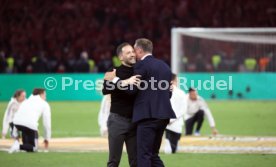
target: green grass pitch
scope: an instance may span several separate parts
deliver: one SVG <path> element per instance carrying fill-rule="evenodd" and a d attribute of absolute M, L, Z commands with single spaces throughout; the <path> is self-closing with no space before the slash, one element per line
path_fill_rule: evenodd
<path fill-rule="evenodd" d="M 276 101 L 209 101 L 208 103 L 214 116 L 219 132 L 224 135 L 251 136 L 276 136 L 276 125 L 275 121 L 276 115 Z M 100 104 L 99 102 L 50 102 L 52 113 L 52 128 L 53 137 L 62 137 L 99 136 L 99 130 L 97 122 L 97 116 Z M 91 153 L 41 153 L 33 154 L 21 153 L 9 155 L 5 152 L 0 152 L 0 166 L 7 167 L 19 166 L 22 167 L 26 166 L 30 167 L 35 166 L 43 167 L 50 166 L 55 166 L 60 167 L 64 166 L 69 167 L 88 166 L 97 167 L 106 166 L 106 161 L 109 153 L 99 153 L 95 152 Z M 228 167 L 232 166 L 247 167 L 252 167 L 256 166 L 269 167 L 276 166 L 276 155 L 246 154 L 189 154 L 179 153 L 175 155 L 168 155 L 160 154 L 166 166 L 173 167 L 183 166 L 206 167 L 221 167 L 219 166 Z M 2 122 L 4 111 L 8 102 L 0 102 L 0 117 Z M 207 122 L 205 120 L 202 131 L 202 135 L 209 135 L 210 133 L 209 127 Z M 121 165 L 123 167 L 127 166 L 127 155 L 124 153 L 120 167 Z M 1 122 L 0 128 L 2 129 L 2 124 Z"/>
<path fill-rule="evenodd" d="M 0 160 L 1 166 L 6 167 L 66 167 L 102 167 L 106 166 L 106 160 L 108 156 L 108 153 L 36 153 L 38 154 L 26 153 L 8 154 L 0 151 Z M 245 154 L 189 154 L 179 153 L 174 155 L 169 155 L 161 154 L 161 157 L 166 167 L 271 167 L 275 166 L 276 155 L 267 155 Z M 124 154 L 121 162 L 119 167 L 128 167 L 127 160 L 126 156 L 128 155 Z"/>

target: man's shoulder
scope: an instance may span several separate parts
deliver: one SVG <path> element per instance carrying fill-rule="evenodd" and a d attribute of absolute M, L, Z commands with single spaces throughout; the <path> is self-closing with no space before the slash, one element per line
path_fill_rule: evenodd
<path fill-rule="evenodd" d="M 49 103 L 45 100 L 41 99 L 40 101 L 41 107 L 43 107 L 45 109 L 51 108 L 50 107 Z"/>
<path fill-rule="evenodd" d="M 107 71 L 108 72 L 112 72 L 115 68 L 117 71 L 118 67 L 112 67 L 114 66 L 110 67 Z M 120 67 L 120 66 L 119 65 L 119 67 Z"/>
<path fill-rule="evenodd" d="M 133 69 L 133 67 L 128 67 L 121 65 L 120 66 L 114 67 L 113 67 L 108 71 L 110 72 L 114 70 L 115 69 L 117 71 L 125 71 L 126 69 L 129 70 Z"/>
<path fill-rule="evenodd" d="M 168 64 L 164 61 L 160 59 L 154 57 L 150 60 L 152 64 L 155 64 L 159 67 L 163 69 L 171 70 L 170 69 L 170 68 Z"/>
<path fill-rule="evenodd" d="M 178 99 L 186 100 L 186 96 L 185 92 L 180 89 L 181 88 L 175 87 L 174 86 L 172 93 L 172 97 L 174 97 Z"/>
<path fill-rule="evenodd" d="M 133 69 L 139 68 L 144 65 L 142 64 L 145 64 L 145 61 L 143 60 L 139 61 L 137 61 L 133 67 L 135 68 Z"/>
<path fill-rule="evenodd" d="M 186 95 L 185 91 L 178 87 L 175 87 L 176 92 L 182 96 L 186 96 Z"/>
<path fill-rule="evenodd" d="M 204 98 L 198 95 L 197 94 L 197 99 L 200 101 L 204 101 Z"/>
<path fill-rule="evenodd" d="M 11 99 L 8 104 L 10 106 L 18 105 L 18 103 L 16 99 Z"/>
<path fill-rule="evenodd" d="M 148 64 L 152 65 L 157 64 L 155 65 L 160 64 L 165 65 L 167 64 L 163 61 L 159 59 L 154 57 L 155 56 L 148 56 L 143 60 L 139 61 L 135 64 L 136 68 L 138 66 L 144 65 L 148 65 Z"/>

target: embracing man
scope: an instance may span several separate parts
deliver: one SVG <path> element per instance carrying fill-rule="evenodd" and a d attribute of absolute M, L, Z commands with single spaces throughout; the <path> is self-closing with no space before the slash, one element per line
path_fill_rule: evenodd
<path fill-rule="evenodd" d="M 136 130 L 136 125 L 132 121 L 133 109 L 135 98 L 135 94 L 129 94 L 125 90 L 127 85 L 126 83 L 134 83 L 139 80 L 136 76 L 132 76 L 134 72 L 133 66 L 136 62 L 136 56 L 133 47 L 127 43 L 123 43 L 117 47 L 117 54 L 119 58 L 122 63 L 122 65 L 116 68 L 115 67 L 116 73 L 121 79 L 125 79 L 124 83 L 118 82 L 111 81 L 105 80 L 102 91 L 104 95 L 111 94 L 111 102 L 110 113 L 107 122 L 108 135 L 109 151 L 109 159 L 107 165 L 109 167 L 118 167 L 120 163 L 124 142 L 126 145 L 127 153 L 130 167 L 137 167 Z"/>
<path fill-rule="evenodd" d="M 168 65 L 164 62 L 160 60 L 153 57 L 152 53 L 153 49 L 153 45 L 151 41 L 144 38 L 142 38 L 135 41 L 134 49 L 136 54 L 136 58 L 138 61 L 134 66 L 134 75 L 140 76 L 141 82 L 138 87 L 134 86 L 129 91 L 136 95 L 133 111 L 132 122 L 137 124 L 137 166 L 140 167 L 163 167 L 164 165 L 162 161 L 159 156 L 159 151 L 162 140 L 163 133 L 166 127 L 169 122 L 170 118 L 175 118 L 175 114 L 172 108 L 170 101 L 171 94 L 170 89 L 170 83 L 172 78 L 172 74 L 170 69 Z M 107 80 L 112 80 L 115 84 L 123 79 L 118 76 L 116 78 L 116 71 L 106 73 L 105 78 Z"/>

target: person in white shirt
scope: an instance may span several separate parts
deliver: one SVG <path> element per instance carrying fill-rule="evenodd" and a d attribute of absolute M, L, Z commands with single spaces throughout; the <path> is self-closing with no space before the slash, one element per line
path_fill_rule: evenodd
<path fill-rule="evenodd" d="M 211 112 L 207 104 L 203 98 L 197 94 L 197 93 L 196 89 L 192 88 L 190 88 L 187 100 L 187 111 L 185 115 L 185 119 L 186 135 L 192 135 L 193 133 L 193 129 L 195 124 L 197 123 L 197 124 L 194 135 L 196 136 L 200 136 L 200 130 L 202 126 L 202 124 L 204 120 L 204 116 L 206 116 L 208 120 L 209 124 L 211 128 L 213 136 L 218 134 L 218 132 L 215 126 L 215 122 Z"/>
<path fill-rule="evenodd" d="M 48 148 L 49 140 L 51 137 L 51 113 L 49 104 L 46 101 L 46 94 L 45 89 L 40 88 L 36 88 L 35 90 L 34 88 L 32 95 L 26 100 L 22 103 L 18 111 L 15 115 L 13 121 L 15 127 L 18 131 L 22 133 L 22 138 L 23 144 L 20 145 L 18 140 L 16 140 L 11 148 L 10 147 L 9 153 L 12 153 L 20 150 L 24 150 L 28 152 L 32 152 L 37 151 L 38 133 L 38 122 L 40 117 L 42 116 L 43 120 L 44 132 L 44 142 L 45 150 L 49 149 Z"/>
<path fill-rule="evenodd" d="M 101 136 L 106 137 L 107 137 L 108 133 L 107 122 L 110 112 L 111 102 L 111 96 L 109 93 L 108 95 L 104 95 L 102 100 L 100 110 L 98 116 L 98 123 L 100 127 L 100 132 Z"/>
<path fill-rule="evenodd" d="M 3 120 L 2 135 L 2 139 L 5 139 L 9 129 L 10 129 L 11 135 L 12 138 L 13 125 L 12 121 L 14 117 L 14 116 L 22 102 L 26 99 L 26 92 L 23 90 L 17 90 L 14 94 L 13 96 L 9 102 L 4 115 Z"/>
<path fill-rule="evenodd" d="M 175 113 L 176 117 L 175 119 L 170 119 L 170 123 L 167 126 L 165 132 L 165 141 L 164 152 L 167 154 L 176 153 L 177 149 L 178 142 L 180 139 L 182 133 L 184 122 L 184 115 L 186 111 L 187 107 L 186 99 L 186 95 L 184 91 L 183 91 L 178 87 L 177 86 L 177 81 L 178 83 L 177 77 L 174 73 L 173 75 L 172 82 L 172 96 L 170 100 L 171 102 L 172 107 Z"/>

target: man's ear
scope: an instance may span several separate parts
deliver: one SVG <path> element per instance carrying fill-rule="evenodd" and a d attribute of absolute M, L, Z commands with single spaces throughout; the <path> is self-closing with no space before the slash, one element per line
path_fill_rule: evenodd
<path fill-rule="evenodd" d="M 121 62 L 123 59 L 123 57 L 121 53 L 118 57 Z"/>
<path fill-rule="evenodd" d="M 138 48 L 138 53 L 141 54 L 143 53 L 143 50 L 142 49 L 138 47 L 137 50 Z"/>

